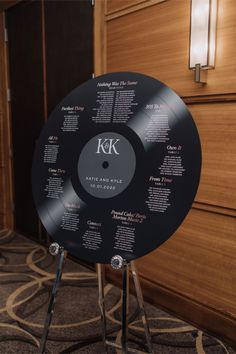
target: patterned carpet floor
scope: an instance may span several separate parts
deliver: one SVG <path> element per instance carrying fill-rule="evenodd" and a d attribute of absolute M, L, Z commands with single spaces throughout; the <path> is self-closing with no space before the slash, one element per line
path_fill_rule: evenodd
<path fill-rule="evenodd" d="M 37 353 L 46 313 L 52 284 L 55 275 L 56 263 L 56 258 L 51 256 L 45 248 L 17 234 L 4 230 L 0 234 L 0 354 L 24 354 Z M 50 330 L 46 348 L 46 353 L 62 353 L 99 354 L 105 353 L 101 337 L 101 324 L 98 303 L 98 293 L 96 273 L 67 258 L 64 269 L 61 286 L 58 293 L 52 324 Z M 234 350 L 219 340 L 209 336 L 190 325 L 172 316 L 149 304 L 145 304 L 152 336 L 154 352 L 158 354 L 236 354 Z M 107 320 L 107 328 L 109 339 L 119 343 L 121 334 L 120 327 L 121 294 L 119 289 L 110 284 L 106 284 L 105 291 L 105 296 Z M 147 353 L 143 328 L 139 315 L 139 311 L 135 297 L 130 296 L 129 346 L 137 350 L 137 353 Z M 121 354 L 120 350 L 109 347 L 107 352 Z"/>

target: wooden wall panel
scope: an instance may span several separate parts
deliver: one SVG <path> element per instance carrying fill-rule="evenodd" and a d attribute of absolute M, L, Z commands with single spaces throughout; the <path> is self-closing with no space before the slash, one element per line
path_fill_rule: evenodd
<path fill-rule="evenodd" d="M 105 5 L 105 10 L 104 14 L 106 15 L 106 21 L 108 21 L 128 14 L 132 12 L 138 11 L 150 6 L 154 5 L 158 3 L 166 1 L 167 0 L 132 0 L 128 1 L 118 0 L 108 0 L 104 3 Z"/>
<path fill-rule="evenodd" d="M 93 39 L 94 47 L 94 72 L 96 76 L 103 74 L 106 70 L 106 34 L 105 11 L 106 5 L 105 1 L 101 1 L 97 2 L 96 0 L 94 8 L 94 24 L 93 35 L 94 41 Z"/>
<path fill-rule="evenodd" d="M 219 206 L 236 210 L 236 147 L 236 102 L 232 103 L 217 103 L 188 105 L 198 127 L 202 145 L 203 159 L 202 171 L 200 187 L 196 197 L 196 201 Z"/>
<path fill-rule="evenodd" d="M 231 217 L 227 217 L 198 210 L 192 210 L 187 217 L 184 223 L 171 239 L 170 239 L 158 249 L 145 257 L 137 261 L 138 268 L 142 277 L 148 280 L 161 285 L 186 296 L 197 302 L 202 302 L 208 307 L 214 308 L 223 313 L 236 318 L 236 304 L 235 300 L 236 284 L 236 257 L 235 259 L 236 247 L 235 237 L 236 231 L 236 226 L 235 219 Z"/>
<path fill-rule="evenodd" d="M 108 14 L 121 10 L 125 9 L 134 5 L 135 5 L 142 3 L 147 1 L 145 0 L 131 0 L 127 1 L 121 0 L 108 0 L 107 3 L 106 14 Z"/>
<path fill-rule="evenodd" d="M 155 77 L 164 82 L 182 96 L 205 95 L 213 94 L 236 93 L 236 73 L 236 46 L 232 45 L 236 40 L 235 20 L 236 16 L 236 8 L 234 0 L 218 0 L 218 15 L 217 43 L 216 58 L 216 69 L 208 71 L 208 81 L 207 85 L 196 85 L 193 80 L 193 72 L 188 69 L 189 42 L 190 0 L 168 0 L 108 21 L 107 26 L 107 71 L 138 71 Z M 227 80 L 230 75 L 231 79 Z"/>
<path fill-rule="evenodd" d="M 236 29 L 235 25 L 236 11 L 236 2 L 232 0 L 218 0 L 218 10 L 216 67 L 208 72 L 207 84 L 195 84 L 192 72 L 188 68 L 190 11 L 190 0 L 168 0 L 160 2 L 148 0 L 138 3 L 132 0 L 125 1 L 125 8 L 121 8 L 122 1 L 108 0 L 107 14 L 104 10 L 102 29 L 104 33 L 100 41 L 104 49 L 103 63 L 99 63 L 99 72 L 128 71 L 136 71 L 155 77 L 168 85 L 184 98 L 198 127 L 202 144 L 203 159 L 202 174 L 199 189 L 192 210 L 174 236 L 157 250 L 137 261 L 145 296 L 150 301 L 159 305 L 201 328 L 229 340 L 235 346 L 236 318 L 236 263 L 235 259 L 236 243 L 236 186 L 236 125 L 235 121 L 236 111 Z M 107 278 L 117 283 L 117 274 L 107 267 Z"/>

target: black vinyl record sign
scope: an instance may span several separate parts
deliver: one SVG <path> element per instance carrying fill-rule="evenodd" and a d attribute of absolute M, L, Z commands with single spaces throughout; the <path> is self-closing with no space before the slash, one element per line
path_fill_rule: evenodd
<path fill-rule="evenodd" d="M 141 74 L 129 72 L 118 72 L 100 76 L 86 82 L 67 95 L 51 114 L 37 142 L 34 156 L 32 172 L 33 195 L 40 219 L 51 237 L 72 254 L 77 257 L 91 262 L 110 263 L 112 257 L 118 255 L 127 260 L 132 260 L 144 255 L 158 247 L 172 235 L 180 225 L 190 209 L 198 187 L 201 167 L 201 149 L 198 133 L 191 115 L 183 102 L 172 90 L 156 79 Z"/>

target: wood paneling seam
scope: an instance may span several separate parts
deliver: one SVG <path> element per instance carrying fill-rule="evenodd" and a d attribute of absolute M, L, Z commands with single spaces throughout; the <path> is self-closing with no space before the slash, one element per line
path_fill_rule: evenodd
<path fill-rule="evenodd" d="M 121 10 L 115 11 L 112 13 L 106 15 L 105 17 L 105 21 L 107 22 L 126 15 L 143 9 L 149 7 L 163 2 L 168 0 L 147 0 L 149 1 L 139 3 L 139 4 L 131 6 Z"/>

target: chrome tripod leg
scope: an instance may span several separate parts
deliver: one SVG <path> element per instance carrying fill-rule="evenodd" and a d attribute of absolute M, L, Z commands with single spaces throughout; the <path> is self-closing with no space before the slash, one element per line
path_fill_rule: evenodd
<path fill-rule="evenodd" d="M 127 354 L 128 352 L 128 325 L 129 295 L 129 271 L 130 263 L 125 261 L 124 261 L 123 265 L 122 276 L 122 335 L 121 340 L 122 354 Z"/>
<path fill-rule="evenodd" d="M 99 299 L 99 307 L 101 315 L 102 327 L 102 337 L 104 345 L 105 353 L 109 353 L 107 352 L 106 333 L 106 317 L 105 310 L 104 291 L 104 265 L 100 264 L 97 264 L 97 271 L 98 281 Z"/>
<path fill-rule="evenodd" d="M 50 253 L 54 255 L 59 254 L 59 257 L 57 267 L 56 275 L 50 297 L 49 304 L 45 321 L 44 326 L 43 332 L 40 344 L 39 354 L 43 354 L 45 352 L 45 348 L 49 330 L 53 314 L 53 311 L 56 299 L 57 291 L 60 284 L 61 277 L 62 275 L 63 265 L 65 256 L 65 252 L 64 249 L 54 242 L 49 248 Z"/>
<path fill-rule="evenodd" d="M 137 296 L 137 300 L 141 311 L 141 316 L 145 332 L 146 339 L 148 347 L 149 352 L 150 354 L 154 354 L 151 337 L 150 331 L 147 319 L 146 311 L 145 310 L 142 292 L 138 274 L 136 268 L 134 261 L 131 261 L 131 269 L 135 287 L 136 292 Z"/>

